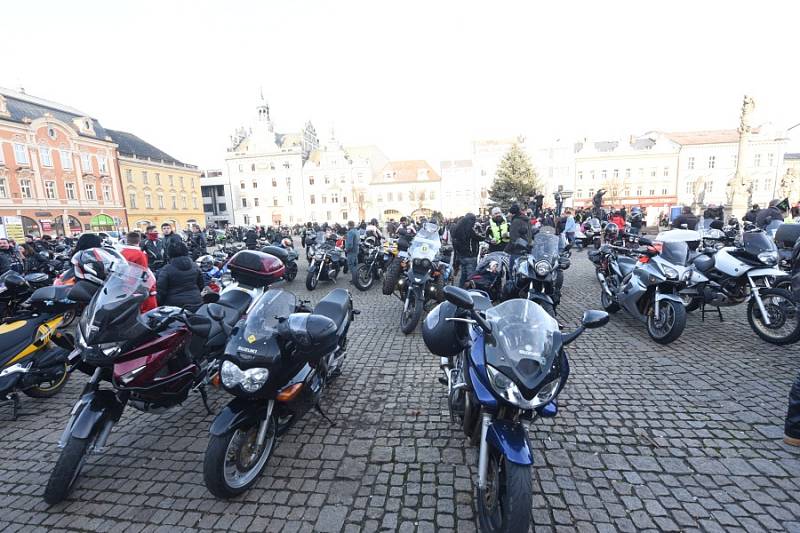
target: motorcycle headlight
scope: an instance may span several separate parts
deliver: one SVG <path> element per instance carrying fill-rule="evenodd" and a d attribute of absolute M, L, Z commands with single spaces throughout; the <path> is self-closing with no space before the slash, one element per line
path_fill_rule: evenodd
<path fill-rule="evenodd" d="M 678 271 L 672 268 L 668 267 L 664 267 L 664 272 L 667 279 L 677 279 L 678 277 Z"/>
<path fill-rule="evenodd" d="M 265 368 L 254 368 L 242 371 L 234 362 L 227 360 L 222 363 L 220 374 L 223 385 L 228 388 L 232 388 L 239 385 L 247 392 L 252 393 L 257 391 L 265 383 L 269 376 L 269 371 Z"/>
<path fill-rule="evenodd" d="M 528 400 L 523 397 L 519 389 L 513 381 L 500 371 L 491 366 L 487 365 L 489 380 L 495 391 L 505 400 L 521 409 L 530 410 L 545 404 L 551 401 L 557 393 L 561 378 L 557 378 L 544 385 L 532 400 Z"/>
<path fill-rule="evenodd" d="M 767 252 L 762 252 L 758 254 L 758 260 L 767 265 L 775 265 L 778 261 L 778 252 L 774 251 L 765 251 Z"/>
<path fill-rule="evenodd" d="M 551 265 L 546 261 L 537 261 L 534 266 L 534 270 L 538 276 L 545 276 L 551 272 Z"/>

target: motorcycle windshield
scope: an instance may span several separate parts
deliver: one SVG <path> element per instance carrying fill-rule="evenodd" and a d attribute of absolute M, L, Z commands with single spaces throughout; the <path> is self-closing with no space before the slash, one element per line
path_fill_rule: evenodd
<path fill-rule="evenodd" d="M 680 266 L 688 266 L 689 260 L 689 247 L 687 242 L 673 241 L 662 242 L 661 250 L 660 254 L 663 259 L 672 264 Z"/>
<path fill-rule="evenodd" d="M 560 241 L 559 236 L 547 233 L 538 233 L 534 239 L 531 254 L 531 258 L 536 261 L 543 260 L 551 261 L 559 256 L 559 247 Z"/>
<path fill-rule="evenodd" d="M 588 222 L 590 227 L 594 230 L 597 231 L 601 229 L 601 224 L 598 218 L 590 218 Z"/>
<path fill-rule="evenodd" d="M 149 295 L 147 284 L 150 275 L 149 270 L 136 264 L 117 264 L 114 270 L 108 276 L 103 286 L 95 295 L 83 314 L 80 325 L 83 338 L 87 345 L 94 345 L 128 340 L 139 333 L 139 329 L 134 327 L 139 317 L 141 304 Z"/>
<path fill-rule="evenodd" d="M 537 389 L 548 374 L 556 358 L 555 336 L 559 331 L 558 323 L 538 305 L 526 299 L 512 299 L 486 311 L 486 319 L 491 325 L 491 335 L 487 336 L 485 347 L 486 362 L 521 386 L 521 391 L 527 399 L 532 399 Z"/>
<path fill-rule="evenodd" d="M 777 247 L 773 240 L 764 232 L 747 232 L 743 234 L 743 242 L 745 251 L 749 254 L 756 256 L 760 253 L 764 252 L 777 251 Z"/>
<path fill-rule="evenodd" d="M 269 337 L 273 336 L 280 318 L 285 318 L 296 311 L 297 299 L 293 293 L 278 289 L 270 289 L 261 296 L 247 316 L 241 337 L 251 344 Z"/>
<path fill-rule="evenodd" d="M 438 226 L 428 223 L 423 226 L 414 238 L 408 250 L 409 254 L 412 259 L 427 259 L 433 262 L 441 247 L 441 242 L 438 231 Z"/>

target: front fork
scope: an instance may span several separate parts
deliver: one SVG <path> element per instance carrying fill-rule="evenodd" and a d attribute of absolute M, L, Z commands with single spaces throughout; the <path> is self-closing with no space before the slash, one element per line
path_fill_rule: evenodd
<path fill-rule="evenodd" d="M 759 287 L 755 282 L 753 278 L 748 276 L 748 281 L 751 287 L 751 293 L 753 298 L 755 299 L 760 311 L 761 315 L 763 321 L 766 326 L 770 326 L 771 322 L 768 314 L 759 293 Z"/>
<path fill-rule="evenodd" d="M 481 419 L 481 441 L 479 453 L 478 476 L 478 487 L 482 490 L 486 488 L 486 483 L 488 468 L 489 445 L 487 441 L 487 436 L 488 430 L 492 422 L 491 414 L 487 413 L 483 413 Z"/>
<path fill-rule="evenodd" d="M 267 410 L 265 418 L 261 422 L 259 428 L 257 439 L 257 449 L 260 449 L 264 442 L 266 437 L 266 433 L 274 406 L 275 400 L 270 400 L 268 404 Z"/>

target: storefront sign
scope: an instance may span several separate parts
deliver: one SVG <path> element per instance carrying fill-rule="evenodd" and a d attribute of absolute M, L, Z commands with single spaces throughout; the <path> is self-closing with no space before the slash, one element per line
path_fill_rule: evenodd
<path fill-rule="evenodd" d="M 50 232 L 52 229 L 52 221 L 50 220 L 41 220 L 40 218 L 40 223 L 44 232 Z"/>
<path fill-rule="evenodd" d="M 5 229 L 6 238 L 12 239 L 19 243 L 24 242 L 24 233 L 21 216 L 7 216 L 3 218 Z"/>

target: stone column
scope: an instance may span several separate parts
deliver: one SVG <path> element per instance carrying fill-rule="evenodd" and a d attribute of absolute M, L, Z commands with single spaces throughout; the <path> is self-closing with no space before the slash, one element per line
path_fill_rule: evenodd
<path fill-rule="evenodd" d="M 752 180 L 746 172 L 749 140 L 751 129 L 751 114 L 755 107 L 755 103 L 752 97 L 745 95 L 743 100 L 740 118 L 738 151 L 736 168 L 734 176 L 729 181 L 726 188 L 727 204 L 727 211 L 739 217 L 743 216 L 749 208 L 752 202 Z"/>

